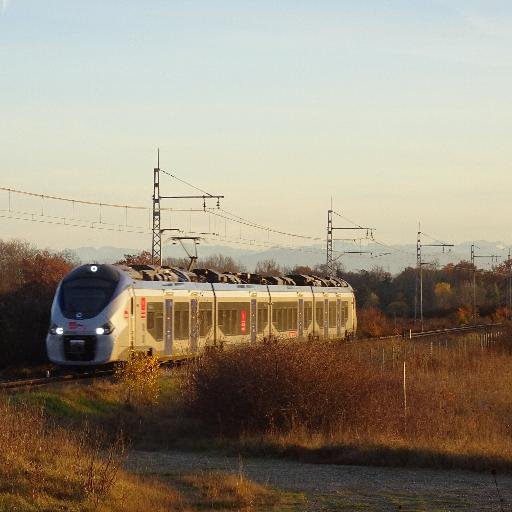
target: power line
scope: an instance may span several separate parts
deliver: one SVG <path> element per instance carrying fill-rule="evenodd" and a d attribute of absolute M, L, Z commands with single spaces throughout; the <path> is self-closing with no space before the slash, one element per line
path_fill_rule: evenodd
<path fill-rule="evenodd" d="M 119 204 L 78 199 L 32 192 L 15 189 L 12 188 L 0 187 L 0 191 L 6 192 L 10 194 L 15 194 L 56 201 L 64 202 L 74 204 L 81 204 L 90 206 L 94 206 L 110 208 L 140 210 L 150 212 L 151 208 L 139 205 Z M 168 207 L 160 209 L 163 211 L 178 212 L 204 212 L 204 209 L 192 208 L 171 208 Z M 10 208 L 5 211 L 12 211 Z"/>
<path fill-rule="evenodd" d="M 120 224 L 109 224 L 96 221 L 82 221 L 81 224 L 79 219 L 68 219 L 64 217 L 54 217 L 41 215 L 28 212 L 8 212 L 6 213 L 0 213 L 0 218 L 4 218 L 14 220 L 26 221 L 46 224 L 57 225 L 68 227 L 73 227 L 84 228 L 125 233 L 138 234 L 147 234 L 151 231 L 146 228 L 132 226 L 128 226 Z"/>
<path fill-rule="evenodd" d="M 287 232 L 266 226 L 260 225 L 231 213 L 221 208 L 219 210 L 223 212 L 228 215 L 224 215 L 216 212 L 214 209 L 206 209 L 211 214 L 224 219 L 238 224 L 243 225 L 257 229 L 267 232 L 306 240 L 317 241 L 325 241 L 325 239 L 320 237 L 316 237 L 308 235 L 303 235 L 295 233 Z"/>
<path fill-rule="evenodd" d="M 222 208 L 218 205 L 216 209 L 210 208 L 206 208 L 206 211 L 218 217 L 250 227 L 268 232 L 302 239 L 306 239 L 316 241 L 325 241 L 320 237 L 318 237 L 300 234 L 283 231 L 267 226 L 262 225 L 256 222 L 250 220 L 228 211 Z M 210 193 L 199 187 L 167 171 L 160 169 L 164 173 L 168 176 L 204 194 L 209 197 L 214 197 Z M 225 215 L 216 212 L 215 210 L 219 210 L 225 214 Z"/>
<path fill-rule="evenodd" d="M 209 197 L 217 197 L 215 196 L 214 196 L 208 192 L 188 182 L 165 170 L 161 169 L 159 170 L 168 176 L 186 185 L 204 194 Z"/>

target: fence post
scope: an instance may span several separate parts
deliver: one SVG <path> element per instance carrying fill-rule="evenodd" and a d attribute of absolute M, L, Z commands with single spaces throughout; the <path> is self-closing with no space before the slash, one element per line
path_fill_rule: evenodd
<path fill-rule="evenodd" d="M 404 358 L 403 367 L 403 388 L 404 408 L 404 425 L 405 433 L 407 433 L 407 400 L 406 379 L 406 362 Z"/>

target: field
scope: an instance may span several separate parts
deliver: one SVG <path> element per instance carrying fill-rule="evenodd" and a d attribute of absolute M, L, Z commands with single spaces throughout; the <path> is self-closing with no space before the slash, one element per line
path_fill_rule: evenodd
<path fill-rule="evenodd" d="M 0 477 L 0 510 L 93 510 L 100 503 L 104 510 L 128 510 L 127 503 L 134 509 L 191 510 L 214 508 L 221 510 L 302 510 L 304 500 L 300 492 L 284 492 L 254 483 L 240 469 L 227 468 L 221 473 L 213 468 L 141 478 L 123 470 L 128 454 L 172 450 L 230 455 L 243 458 L 265 456 L 305 462 L 476 470 L 488 475 L 492 469 L 503 475 L 512 470 L 512 343 L 509 333 L 497 342 L 470 336 L 427 342 L 394 342 L 274 344 L 249 347 L 210 355 L 185 368 L 168 371 L 142 361 L 120 373 L 115 381 L 59 385 L 11 395 L 3 400 L 4 429 L 0 437 L 3 462 Z"/>
<path fill-rule="evenodd" d="M 373 343 L 335 345 L 280 345 L 244 349 L 242 354 L 229 353 L 205 359 L 188 375 L 186 400 L 189 413 L 210 424 L 214 433 L 235 441 L 245 450 L 278 453 L 312 461 L 356 464 L 403 465 L 485 470 L 491 468 L 512 469 L 512 361 L 509 337 L 495 344 L 474 336 L 434 342 Z"/>

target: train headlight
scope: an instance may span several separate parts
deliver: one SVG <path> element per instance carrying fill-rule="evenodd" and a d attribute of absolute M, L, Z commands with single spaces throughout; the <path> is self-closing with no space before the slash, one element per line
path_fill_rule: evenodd
<path fill-rule="evenodd" d="M 109 334 L 114 330 L 114 326 L 109 322 L 108 322 L 99 327 L 97 327 L 95 331 L 97 335 L 100 335 Z"/>
<path fill-rule="evenodd" d="M 55 335 L 55 334 L 61 336 L 59 335 L 63 335 L 64 331 L 64 328 L 54 324 L 50 327 L 49 332 L 49 333 Z"/>

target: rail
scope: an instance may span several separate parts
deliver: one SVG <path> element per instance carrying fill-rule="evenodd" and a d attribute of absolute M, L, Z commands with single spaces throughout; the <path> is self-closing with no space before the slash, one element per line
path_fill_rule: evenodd
<path fill-rule="evenodd" d="M 40 378 L 19 379 L 0 381 L 0 389 L 13 389 L 28 388 L 46 385 L 57 382 L 69 382 L 78 380 L 107 377 L 114 374 L 115 370 L 113 369 L 107 369 L 103 370 L 99 370 L 83 371 L 75 373 L 62 375 L 52 375 Z"/>
<path fill-rule="evenodd" d="M 400 334 L 379 337 L 359 338 L 355 338 L 354 341 L 361 342 L 371 341 L 402 340 L 411 340 L 432 337 L 449 334 L 455 334 L 468 332 L 479 332 L 492 330 L 502 328 L 504 324 L 500 323 L 495 323 L 493 324 L 480 324 L 469 326 L 465 326 L 426 331 L 419 331 L 405 330 Z"/>

